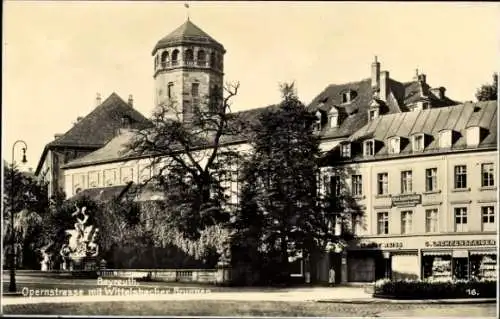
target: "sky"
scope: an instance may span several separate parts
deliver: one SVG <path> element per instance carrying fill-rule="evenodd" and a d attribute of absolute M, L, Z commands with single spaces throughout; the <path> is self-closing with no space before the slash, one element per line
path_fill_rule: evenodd
<path fill-rule="evenodd" d="M 190 2 L 189 12 L 183 2 L 113 1 L 8 1 L 3 1 L 2 140 L 2 158 L 10 162 L 14 140 L 22 139 L 28 143 L 28 167 L 35 169 L 45 145 L 54 139 L 54 134 L 67 132 L 79 116 L 86 116 L 95 106 L 96 92 L 104 99 L 114 92 L 126 100 L 131 93 L 134 98 L 134 107 L 146 116 L 150 116 L 154 100 L 152 49 L 158 40 L 186 21 L 188 11 L 191 21 L 225 46 L 226 52 L 224 59 L 225 81 L 240 82 L 240 92 L 233 100 L 233 111 L 265 106 L 280 101 L 279 83 L 294 81 L 300 98 L 307 104 L 328 85 L 346 83 L 370 77 L 370 68 L 376 54 L 382 70 L 389 70 L 391 78 L 404 82 L 412 79 L 417 68 L 426 75 L 430 86 L 445 86 L 449 97 L 461 101 L 475 100 L 474 93 L 479 86 L 492 81 L 492 73 L 500 68 L 500 5 L 496 3 L 436 2 L 411 3 L 375 2 Z M 21 160 L 21 146 L 15 152 L 16 161 Z"/>

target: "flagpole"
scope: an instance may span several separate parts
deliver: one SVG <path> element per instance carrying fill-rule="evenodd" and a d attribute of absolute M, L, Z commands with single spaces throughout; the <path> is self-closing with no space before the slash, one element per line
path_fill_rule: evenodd
<path fill-rule="evenodd" d="M 190 18 L 189 11 L 189 6 L 188 2 L 185 2 L 184 7 L 188 10 L 186 11 L 187 13 L 187 19 L 189 22 Z"/>

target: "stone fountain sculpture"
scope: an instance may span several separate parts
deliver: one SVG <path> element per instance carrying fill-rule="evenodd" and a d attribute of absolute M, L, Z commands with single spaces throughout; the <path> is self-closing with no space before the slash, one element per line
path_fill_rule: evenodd
<path fill-rule="evenodd" d="M 70 235 L 68 242 L 63 245 L 60 251 L 60 254 L 63 259 L 63 270 L 78 271 L 95 271 L 97 268 L 97 259 L 99 252 L 97 241 L 98 228 L 93 225 L 87 225 L 89 216 L 86 212 L 86 207 L 76 207 L 76 211 L 72 215 L 72 217 L 76 217 L 76 222 L 73 229 L 66 230 L 66 234 Z"/>

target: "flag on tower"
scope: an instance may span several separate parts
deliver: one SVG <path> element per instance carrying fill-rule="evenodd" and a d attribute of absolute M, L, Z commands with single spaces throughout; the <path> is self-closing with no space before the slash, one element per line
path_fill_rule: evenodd
<path fill-rule="evenodd" d="M 184 4 L 185 8 L 189 8 L 189 4 L 187 3 Z"/>

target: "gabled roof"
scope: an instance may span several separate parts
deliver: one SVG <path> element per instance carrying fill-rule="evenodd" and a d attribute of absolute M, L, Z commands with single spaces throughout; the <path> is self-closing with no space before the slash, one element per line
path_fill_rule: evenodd
<path fill-rule="evenodd" d="M 43 152 L 35 173 L 37 175 L 42 165 L 48 150 L 55 147 L 65 147 L 97 149 L 103 146 L 115 136 L 117 131 L 122 127 L 122 118 L 127 117 L 130 121 L 131 127 L 140 129 L 149 126 L 151 122 L 122 99 L 116 93 L 112 93 L 111 95 L 85 117 L 77 122 L 70 130 L 57 139 L 47 144 Z"/>
<path fill-rule="evenodd" d="M 447 129 L 457 132 L 459 136 L 451 147 L 450 151 L 467 149 L 466 139 L 466 128 L 472 124 L 484 128 L 488 133 L 475 148 L 486 149 L 497 149 L 497 106 L 496 101 L 484 101 L 486 102 L 467 103 L 454 106 L 422 110 L 418 111 L 384 115 L 365 125 L 354 133 L 349 140 L 352 141 L 361 141 L 369 136 L 376 139 L 381 140 L 386 144 L 388 139 L 395 136 L 409 139 L 414 133 L 422 133 L 430 136 L 430 142 L 425 148 L 424 153 L 435 153 L 440 151 L 439 144 L 439 134 L 442 130 Z M 375 155 L 375 158 L 382 158 L 392 156 L 388 154 L 386 145 Z M 407 145 L 397 156 L 402 156 L 411 154 L 411 145 Z M 353 159 L 362 159 L 361 155 Z"/>
<path fill-rule="evenodd" d="M 200 28 L 193 23 L 188 19 L 187 21 L 166 36 L 159 40 L 155 46 L 152 53 L 153 56 L 158 49 L 176 45 L 189 44 L 211 44 L 216 46 L 223 50 L 224 50 L 223 46 Z"/>

